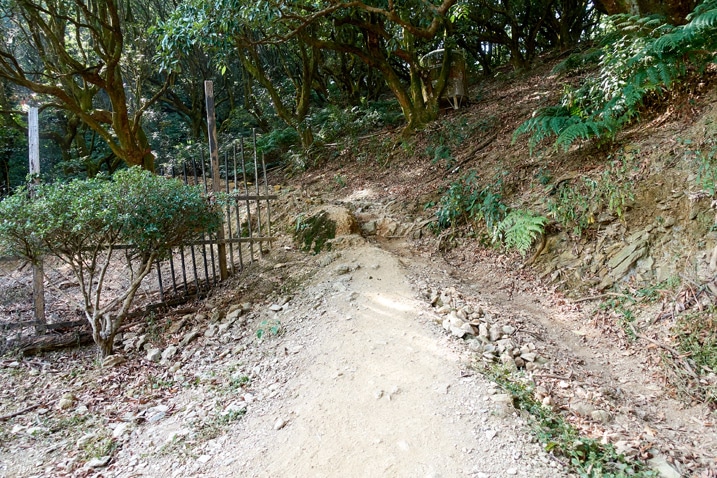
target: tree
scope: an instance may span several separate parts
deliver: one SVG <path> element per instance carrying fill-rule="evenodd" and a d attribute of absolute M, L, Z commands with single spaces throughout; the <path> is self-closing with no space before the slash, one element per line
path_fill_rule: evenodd
<path fill-rule="evenodd" d="M 601 12 L 609 15 L 620 14 L 631 14 L 645 16 L 655 14 L 660 15 L 668 19 L 672 24 L 682 24 L 686 23 L 687 16 L 692 12 L 699 2 L 698 0 L 597 0 L 594 1 L 595 7 Z"/>
<path fill-rule="evenodd" d="M 420 64 L 420 57 L 447 42 L 444 34 L 448 31 L 448 11 L 457 0 L 443 0 L 435 4 L 410 0 L 397 4 L 391 1 L 388 6 L 380 2 L 325 0 L 313 3 L 294 2 L 287 0 L 276 2 L 237 2 L 229 0 L 188 0 L 163 27 L 164 65 L 170 70 L 177 61 L 176 52 L 185 52 L 198 43 L 202 43 L 219 55 L 225 54 L 230 46 L 241 59 L 242 66 L 262 88 L 268 91 L 277 115 L 298 132 L 305 147 L 312 141 L 312 134 L 305 121 L 315 80 L 321 68 L 322 50 L 356 57 L 369 68 L 379 71 L 401 106 L 407 122 L 406 131 L 411 131 L 422 126 L 437 116 L 439 97 L 447 78 L 450 55 L 445 56 L 446 62 L 435 88 L 429 80 L 429 71 Z M 422 93 L 425 86 L 427 98 Z"/>
<path fill-rule="evenodd" d="M 0 31 L 5 39 L 0 44 L 0 77 L 21 87 L 46 97 L 51 105 L 67 112 L 69 121 L 76 117 L 106 142 L 114 155 L 130 165 L 140 165 L 149 170 L 153 169 L 154 156 L 142 127 L 142 115 L 159 97 L 161 89 L 148 99 L 143 93 L 146 60 L 152 57 L 144 52 L 128 57 L 128 44 L 132 44 L 135 52 L 143 46 L 140 34 L 145 34 L 147 27 L 131 29 L 134 5 L 131 1 L 109 0 L 0 0 Z"/>
<path fill-rule="evenodd" d="M 137 291 L 155 262 L 169 255 L 172 248 L 216 230 L 221 226 L 221 215 L 218 209 L 206 201 L 198 187 L 187 186 L 176 180 L 163 178 L 137 168 L 116 172 L 113 181 L 101 178 L 35 186 L 32 196 L 23 188 L 0 203 L 0 248 L 35 263 L 43 254 L 57 257 L 71 268 L 81 288 L 84 313 L 92 329 L 92 334 L 102 357 L 111 355 L 115 335 L 129 311 Z M 129 283 L 124 291 L 112 297 L 106 297 L 106 281 L 120 244 L 132 246 L 123 251 Z"/>

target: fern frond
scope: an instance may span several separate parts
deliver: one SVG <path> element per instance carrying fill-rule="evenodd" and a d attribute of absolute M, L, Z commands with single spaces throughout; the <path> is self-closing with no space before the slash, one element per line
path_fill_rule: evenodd
<path fill-rule="evenodd" d="M 501 221 L 496 225 L 493 235 L 493 242 L 499 241 L 508 249 L 517 249 L 524 257 L 533 244 L 536 238 L 543 234 L 547 218 L 540 215 L 536 215 L 524 210 L 513 210 Z"/>
<path fill-rule="evenodd" d="M 715 8 L 703 11 L 692 20 L 688 25 L 697 30 L 710 29 L 717 27 L 717 6 Z"/>

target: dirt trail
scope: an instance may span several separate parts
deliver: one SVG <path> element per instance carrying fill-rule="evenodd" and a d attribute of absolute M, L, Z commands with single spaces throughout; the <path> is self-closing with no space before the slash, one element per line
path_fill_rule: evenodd
<path fill-rule="evenodd" d="M 284 384 L 268 368 L 260 379 L 270 389 L 282 388 L 273 398 L 256 402 L 236 427 L 207 445 L 200 463 L 171 464 L 174 475 L 213 476 L 308 477 L 357 477 L 560 476 L 564 474 L 530 438 L 525 424 L 488 381 L 469 372 L 467 351 L 443 335 L 427 317 L 424 303 L 418 300 L 398 259 L 382 249 L 366 244 L 334 255 L 336 260 L 322 268 L 312 283 L 289 302 L 289 307 L 278 314 L 286 333 L 267 341 L 279 353 L 266 356 L 273 369 L 289 374 Z M 143 470 L 145 477 L 167 468 L 166 458 Z"/>

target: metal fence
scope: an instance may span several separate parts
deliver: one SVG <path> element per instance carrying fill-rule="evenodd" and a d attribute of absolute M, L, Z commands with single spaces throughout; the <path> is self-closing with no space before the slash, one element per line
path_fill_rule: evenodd
<path fill-rule="evenodd" d="M 180 178 L 185 184 L 202 186 L 210 201 L 222 195 L 223 233 L 206 235 L 199 240 L 177 247 L 168 258 L 155 264 L 154 272 L 143 281 L 142 287 L 135 300 L 135 313 L 153 309 L 166 305 L 175 305 L 205 294 L 222 280 L 221 263 L 226 264 L 226 274 L 234 275 L 263 256 L 272 244 L 271 202 L 277 198 L 270 189 L 265 161 L 256 152 L 255 136 L 248 149 L 243 138 L 233 143 L 220 159 L 219 181 L 212 182 L 212 169 L 204 157 L 186 162 L 180 166 L 162 167 L 157 173 L 169 178 Z M 29 333 L 39 324 L 34 320 L 32 268 L 13 258 L 0 258 L 0 331 L 4 331 L 5 339 Z M 45 264 L 45 298 L 47 314 L 47 330 L 63 329 L 84 324 L 79 287 L 69 269 L 58 261 L 48 258 Z M 113 267 L 117 272 L 109 287 L 121 289 L 126 279 L 121 271 L 127 266 L 118 259 Z M 212 184 L 221 186 L 221 191 L 212 190 Z"/>

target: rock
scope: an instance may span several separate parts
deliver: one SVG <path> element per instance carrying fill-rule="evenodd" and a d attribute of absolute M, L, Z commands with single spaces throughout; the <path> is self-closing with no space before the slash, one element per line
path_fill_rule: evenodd
<path fill-rule="evenodd" d="M 122 363 L 126 362 L 126 358 L 123 356 L 118 354 L 116 355 L 110 355 L 104 358 L 102 362 L 102 368 L 111 368 Z"/>
<path fill-rule="evenodd" d="M 511 335 L 516 331 L 515 327 L 508 325 L 506 325 L 502 327 L 502 333 L 507 335 Z"/>
<path fill-rule="evenodd" d="M 203 454 L 197 458 L 197 462 L 201 463 L 199 464 L 204 464 L 208 463 L 211 459 L 212 457 L 211 455 Z"/>
<path fill-rule="evenodd" d="M 513 405 L 513 399 L 512 395 L 508 394 L 495 394 L 490 396 L 492 402 L 507 404 L 509 405 Z"/>
<path fill-rule="evenodd" d="M 147 343 L 147 335 L 145 334 L 141 334 L 143 335 L 140 335 L 135 344 L 135 350 L 139 351 L 142 350 Z"/>
<path fill-rule="evenodd" d="M 646 461 L 651 468 L 659 473 L 662 478 L 680 478 L 681 474 L 670 465 L 665 456 L 659 454 Z"/>
<path fill-rule="evenodd" d="M 374 220 L 361 224 L 361 232 L 365 235 L 375 235 L 377 231 L 377 222 Z"/>
<path fill-rule="evenodd" d="M 517 368 L 524 368 L 526 363 L 525 360 L 519 357 L 518 357 L 514 359 L 514 362 Z"/>
<path fill-rule="evenodd" d="M 152 362 L 158 362 L 160 361 L 162 357 L 162 353 L 160 349 L 156 348 L 152 348 L 147 351 L 147 360 L 151 361 Z"/>
<path fill-rule="evenodd" d="M 600 422 L 604 424 L 608 423 L 612 420 L 612 415 L 607 411 L 598 409 L 591 412 L 590 415 L 593 420 Z"/>
<path fill-rule="evenodd" d="M 112 437 L 115 439 L 120 439 L 126 434 L 128 434 L 130 426 L 130 423 L 124 422 L 117 424 L 112 433 Z"/>
<path fill-rule="evenodd" d="M 483 323 L 479 323 L 479 337 L 489 338 L 489 332 L 487 324 Z"/>
<path fill-rule="evenodd" d="M 443 315 L 448 314 L 451 310 L 450 306 L 446 305 L 442 305 L 435 311 L 439 314 Z"/>
<path fill-rule="evenodd" d="M 283 310 L 283 306 L 278 304 L 272 304 L 269 308 L 270 311 L 275 312 L 279 312 Z"/>
<path fill-rule="evenodd" d="M 60 399 L 57 404 L 57 408 L 61 410 L 65 410 L 69 409 L 74 405 L 76 398 L 73 394 L 69 393 L 65 393 Z"/>
<path fill-rule="evenodd" d="M 207 338 L 212 338 L 216 336 L 218 331 L 218 325 L 216 324 L 210 324 L 205 331 L 203 335 Z"/>
<path fill-rule="evenodd" d="M 575 402 L 570 404 L 570 409 L 576 414 L 580 416 L 586 417 L 590 416 L 595 410 L 594 406 L 588 403 L 584 402 Z"/>
<path fill-rule="evenodd" d="M 452 326 L 450 326 L 450 328 L 451 334 L 459 338 L 463 338 L 466 334 L 466 332 L 462 327 L 460 328 Z"/>
<path fill-rule="evenodd" d="M 351 267 L 347 264 L 342 264 L 338 266 L 337 266 L 335 270 L 336 274 L 339 275 L 347 274 L 351 272 Z"/>
<path fill-rule="evenodd" d="M 451 312 L 448 317 L 448 319 L 450 322 L 451 327 L 460 328 L 464 325 L 464 321 L 459 318 L 456 314 L 455 312 Z"/>
<path fill-rule="evenodd" d="M 89 468 L 99 468 L 104 467 L 108 465 L 111 458 L 111 456 L 103 456 L 98 458 L 94 458 L 87 462 L 86 466 Z"/>
<path fill-rule="evenodd" d="M 468 346 L 470 350 L 474 352 L 481 353 L 483 350 L 483 343 L 478 340 L 473 339 L 468 341 Z"/>
<path fill-rule="evenodd" d="M 222 413 L 222 416 L 227 416 L 238 415 L 246 412 L 246 405 L 240 404 L 233 402 L 226 407 Z"/>
<path fill-rule="evenodd" d="M 508 353 L 504 353 L 500 356 L 500 360 L 503 365 L 507 368 L 511 370 L 515 370 L 517 367 L 512 355 L 512 354 Z"/>
<path fill-rule="evenodd" d="M 183 348 L 185 347 L 191 342 L 197 338 L 200 334 L 198 330 L 194 329 L 186 334 L 185 335 L 181 341 L 180 340 L 179 346 Z"/>
<path fill-rule="evenodd" d="M 468 323 L 464 323 L 461 327 L 466 333 L 467 334 L 471 335 L 475 335 L 475 331 L 474 327 L 470 324 Z"/>
<path fill-rule="evenodd" d="M 217 331 L 219 335 L 224 335 L 230 329 L 233 324 L 234 323 L 230 321 L 226 321 L 218 326 Z"/>
<path fill-rule="evenodd" d="M 81 449 L 85 447 L 90 441 L 95 439 L 98 435 L 94 432 L 90 432 L 92 433 L 87 433 L 85 434 L 77 440 L 76 444 L 76 448 Z"/>
<path fill-rule="evenodd" d="M 26 429 L 26 433 L 31 436 L 34 436 L 42 434 L 48 431 L 48 429 L 44 427 L 36 426 L 32 427 L 30 427 Z"/>
<path fill-rule="evenodd" d="M 242 305 L 238 305 L 234 304 L 236 305 L 231 306 L 226 316 L 226 321 L 229 322 L 233 322 L 237 320 L 244 312 L 244 311 L 241 306 Z"/>
<path fill-rule="evenodd" d="M 286 426 L 287 422 L 286 420 L 282 418 L 278 418 L 275 423 L 273 428 L 277 431 L 280 430 Z"/>
<path fill-rule="evenodd" d="M 150 423 L 155 423 L 165 418 L 166 414 L 169 409 L 169 407 L 162 405 L 152 407 L 146 410 L 147 421 Z"/>
<path fill-rule="evenodd" d="M 536 360 L 537 354 L 533 352 L 529 352 L 525 353 L 522 353 L 519 357 L 527 362 L 533 362 Z"/>
<path fill-rule="evenodd" d="M 515 347 L 513 341 L 510 339 L 501 339 L 497 341 L 496 340 L 495 345 L 497 349 L 500 353 L 506 352 L 508 353 L 512 353 L 512 351 Z"/>
<path fill-rule="evenodd" d="M 170 345 L 162 352 L 161 356 L 161 360 L 163 361 L 167 361 L 171 359 L 176 355 L 178 351 L 178 347 L 174 345 Z"/>
<path fill-rule="evenodd" d="M 509 475 L 517 475 L 518 473 L 518 469 L 513 467 L 506 470 L 506 474 Z"/>
<path fill-rule="evenodd" d="M 168 333 L 172 335 L 178 333 L 185 324 L 187 320 L 187 316 L 185 316 L 185 317 L 176 322 L 172 322 L 169 328 L 168 329 Z"/>
<path fill-rule="evenodd" d="M 493 429 L 490 429 L 486 431 L 486 436 L 487 440 L 491 440 L 497 435 L 497 431 Z"/>
<path fill-rule="evenodd" d="M 489 332 L 489 339 L 493 342 L 494 342 L 500 339 L 502 335 L 502 327 L 499 325 L 495 324 L 490 327 Z"/>
<path fill-rule="evenodd" d="M 447 331 L 450 331 L 451 327 L 451 323 L 449 319 L 444 319 L 441 324 L 443 328 Z"/>

